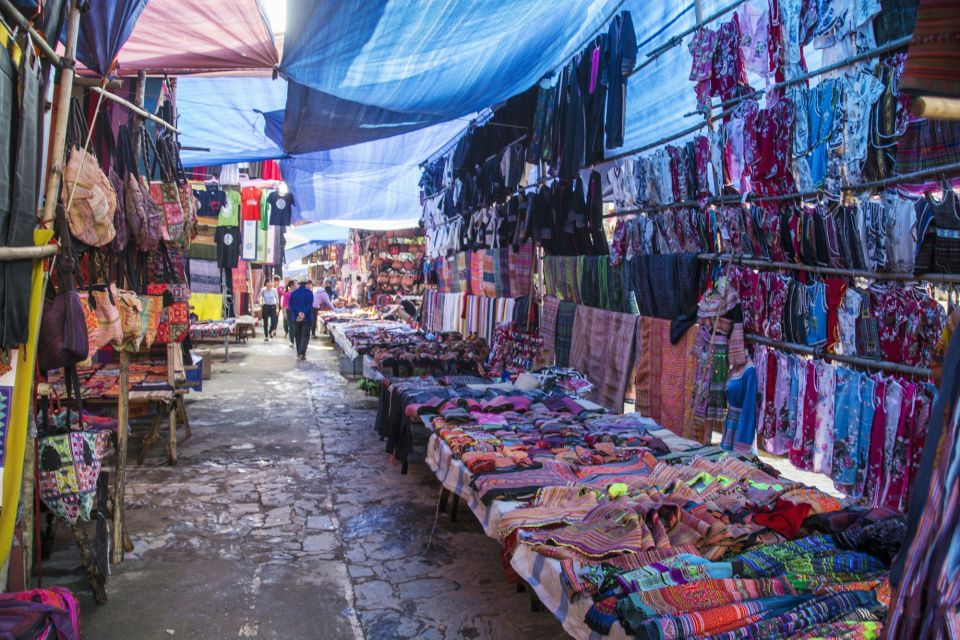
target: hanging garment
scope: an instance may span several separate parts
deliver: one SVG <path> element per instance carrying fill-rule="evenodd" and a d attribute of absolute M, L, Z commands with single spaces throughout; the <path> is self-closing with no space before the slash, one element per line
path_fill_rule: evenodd
<path fill-rule="evenodd" d="M 757 420 L 756 411 L 757 384 L 758 382 L 756 369 L 751 362 L 740 371 L 730 376 L 727 382 L 726 392 L 727 406 L 727 414 L 724 425 L 721 447 L 727 450 L 749 455 L 753 452 Z"/>

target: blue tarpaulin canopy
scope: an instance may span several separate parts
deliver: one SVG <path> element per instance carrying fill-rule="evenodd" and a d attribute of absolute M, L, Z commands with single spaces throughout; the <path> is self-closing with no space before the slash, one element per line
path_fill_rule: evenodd
<path fill-rule="evenodd" d="M 280 158 L 285 155 L 279 144 L 270 139 L 267 130 L 267 113 L 281 114 L 286 103 L 287 83 L 283 79 L 273 80 L 269 77 L 183 77 L 178 80 L 177 99 L 182 146 L 210 150 L 206 151 L 183 150 L 181 158 L 185 167 L 223 164 Z"/>
<path fill-rule="evenodd" d="M 337 149 L 296 156 L 280 161 L 281 172 L 295 198 L 294 214 L 308 220 L 318 220 L 361 228 L 396 228 L 415 225 L 420 217 L 419 194 L 420 161 L 464 132 L 474 116 L 466 117 L 398 136 Z"/>
<path fill-rule="evenodd" d="M 615 11 L 631 10 L 639 42 L 639 58 L 696 22 L 693 1 L 681 5 L 663 0 L 592 1 L 542 0 L 463 2 L 428 0 L 415 4 L 377 0 L 369 2 L 298 2 L 290 6 L 283 71 L 288 81 L 263 78 L 185 78 L 180 80 L 178 101 L 184 145 L 210 148 L 212 153 L 184 152 L 186 166 L 283 157 L 280 168 L 298 203 L 294 213 L 302 219 L 369 228 L 412 225 L 419 215 L 419 164 L 464 132 L 476 108 L 490 106 L 529 88 L 546 72 L 562 64 L 594 35 L 605 30 Z M 628 80 L 625 144 L 606 153 L 613 156 L 694 124 L 702 118 L 683 116 L 697 107 L 689 77 L 691 58 L 685 39 Z M 705 16 L 729 3 L 724 0 L 703 0 Z M 752 79 L 754 86 L 764 86 L 763 79 Z"/>
<path fill-rule="evenodd" d="M 287 113 L 285 146 L 290 150 L 317 150 L 396 134 L 398 128 L 422 126 L 448 120 L 494 105 L 529 88 L 547 71 L 564 61 L 607 24 L 623 0 L 424 0 L 416 3 L 384 0 L 347 0 L 340 2 L 300 1 L 289 5 L 284 57 L 280 68 L 293 81 L 321 93 L 311 96 L 294 95 Z M 338 115 L 327 123 L 328 131 L 314 141 L 296 138 L 309 129 L 304 123 L 310 112 L 300 108 L 303 103 L 321 106 L 319 110 Z M 351 104 L 378 108 L 354 114 L 347 111 Z"/>

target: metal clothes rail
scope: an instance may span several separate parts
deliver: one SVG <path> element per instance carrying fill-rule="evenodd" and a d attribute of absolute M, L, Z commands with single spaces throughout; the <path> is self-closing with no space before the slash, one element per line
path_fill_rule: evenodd
<path fill-rule="evenodd" d="M 910 38 L 902 38 L 871 50 L 852 56 L 790 80 L 779 83 L 769 88 L 757 90 L 750 94 L 732 99 L 726 103 L 721 103 L 724 109 L 703 119 L 701 122 L 642 146 L 609 157 L 600 162 L 588 165 L 583 169 L 593 169 L 601 167 L 618 160 L 634 156 L 645 151 L 656 148 L 695 132 L 715 121 L 733 113 L 746 98 L 758 96 L 776 87 L 780 88 L 805 81 L 809 79 L 880 55 L 886 52 L 905 46 L 909 43 Z"/>
<path fill-rule="evenodd" d="M 700 28 L 712 22 L 733 10 L 745 2 L 745 0 L 737 0 L 719 9 L 715 12 L 707 17 L 697 21 L 694 25 L 675 35 L 670 38 L 664 43 L 646 53 L 647 59 L 638 65 L 625 76 L 630 77 L 654 62 L 667 51 L 679 45 L 686 36 L 696 31 Z M 699 1 L 697 5 L 699 8 Z"/>
<path fill-rule="evenodd" d="M 755 334 L 745 334 L 745 340 L 757 344 L 761 344 L 785 351 L 789 351 L 814 357 L 823 360 L 855 365 L 863 368 L 880 370 L 923 378 L 929 378 L 932 371 L 928 368 L 911 366 L 893 362 L 848 355 L 830 353 L 818 348 L 800 344 L 774 340 Z"/>
<path fill-rule="evenodd" d="M 665 210 L 669 209 L 721 204 L 732 204 L 744 201 L 749 202 L 767 202 L 792 200 L 831 195 L 822 189 L 813 191 L 797 192 L 776 196 L 759 196 L 751 194 L 744 198 L 738 195 L 719 196 L 707 198 L 700 200 L 685 200 L 672 203 L 616 211 L 612 213 L 604 214 L 603 218 L 613 218 Z M 861 192 L 866 190 L 907 183 L 918 178 L 934 176 L 945 176 L 960 173 L 960 162 L 894 176 L 884 179 L 854 184 L 840 187 L 840 192 Z"/>
<path fill-rule="evenodd" d="M 849 277 L 856 277 L 868 279 L 907 282 L 927 282 L 943 284 L 960 284 L 960 274 L 931 273 L 919 274 L 910 273 L 884 272 L 818 266 L 745 257 L 726 253 L 700 253 L 697 257 L 701 261 L 718 262 L 770 269 L 779 269 Z"/>

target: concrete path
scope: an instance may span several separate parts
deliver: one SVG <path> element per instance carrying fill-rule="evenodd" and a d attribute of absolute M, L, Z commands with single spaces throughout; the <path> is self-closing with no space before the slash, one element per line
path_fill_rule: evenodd
<path fill-rule="evenodd" d="M 214 356 L 214 377 L 187 405 L 195 437 L 181 447 L 178 467 L 165 467 L 161 445 L 155 447 L 144 467 L 131 467 L 128 477 L 128 524 L 136 549 L 107 581 L 109 604 L 97 608 L 80 578 L 79 555 L 62 535 L 51 558 L 44 565 L 46 584 L 67 584 L 82 596 L 84 637 L 97 640 L 262 638 L 267 639 L 540 639 L 564 637 L 563 630 L 548 612 L 531 613 L 528 596 L 505 582 L 497 543 L 487 538 L 465 508 L 457 524 L 441 514 L 430 551 L 424 549 L 433 524 L 439 485 L 423 462 L 413 462 L 406 477 L 389 462 L 372 430 L 376 402 L 338 374 L 336 353 L 326 340 L 312 343 L 307 362 L 298 362 L 283 339 L 232 348 L 229 364 Z M 133 442 L 138 445 L 145 425 L 136 424 Z"/>

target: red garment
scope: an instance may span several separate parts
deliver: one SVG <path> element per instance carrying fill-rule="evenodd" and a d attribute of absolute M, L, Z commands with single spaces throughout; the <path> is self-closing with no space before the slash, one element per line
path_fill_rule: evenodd
<path fill-rule="evenodd" d="M 244 187 L 241 191 L 241 219 L 249 221 L 260 221 L 261 217 L 261 201 L 262 189 L 255 187 Z"/>
<path fill-rule="evenodd" d="M 792 540 L 796 538 L 802 525 L 812 508 L 811 504 L 805 503 L 797 504 L 779 497 L 772 509 L 757 511 L 753 517 L 753 521 L 774 531 Z"/>
<path fill-rule="evenodd" d="M 841 278 L 835 277 L 829 277 L 824 279 L 826 290 L 827 314 L 827 342 L 826 349 L 831 352 L 840 340 L 838 318 L 838 311 L 848 284 Z"/>
<path fill-rule="evenodd" d="M 278 164 L 275 160 L 268 160 L 263 162 L 262 167 L 262 172 L 261 176 L 263 180 L 282 180 L 280 170 Z"/>

